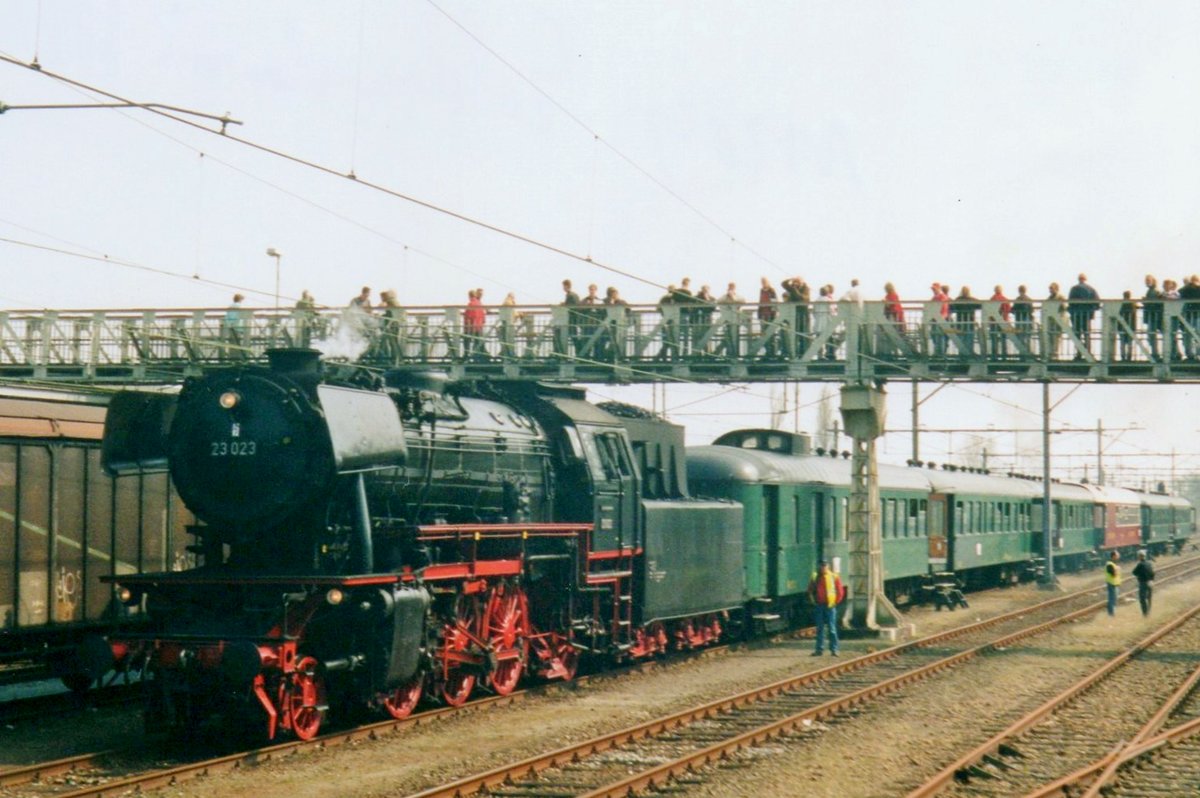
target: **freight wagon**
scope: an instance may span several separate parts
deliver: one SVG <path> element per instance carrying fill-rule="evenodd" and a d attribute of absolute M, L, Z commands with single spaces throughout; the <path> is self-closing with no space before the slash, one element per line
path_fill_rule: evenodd
<path fill-rule="evenodd" d="M 185 529 L 194 519 L 177 498 L 166 474 L 137 474 L 113 480 L 100 466 L 100 449 L 108 395 L 78 391 L 9 388 L 0 391 L 0 663 L 37 662 L 47 663 L 73 687 L 86 687 L 91 677 L 73 672 L 71 658 L 74 647 L 87 633 L 108 632 L 119 624 L 138 622 L 138 610 L 115 601 L 112 586 L 101 582 L 101 577 L 149 570 L 180 570 L 190 563 Z"/>

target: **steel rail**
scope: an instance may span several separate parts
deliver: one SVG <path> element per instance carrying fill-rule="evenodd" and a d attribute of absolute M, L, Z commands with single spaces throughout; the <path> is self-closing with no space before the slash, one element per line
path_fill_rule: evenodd
<path fill-rule="evenodd" d="M 1111 765 L 1118 769 L 1130 762 L 1200 733 L 1200 717 L 1188 722 L 1146 739 L 1135 745 L 1118 744 L 1108 755 L 1072 773 L 1046 785 L 1023 798 L 1050 798 L 1054 796 L 1077 796 L 1075 787 L 1094 783 L 1089 780 L 1097 778 L 1099 773 Z M 1098 789 L 1106 784 L 1097 784 Z"/>
<path fill-rule="evenodd" d="M 1121 767 L 1133 760 L 1192 735 L 1200 732 L 1200 718 L 1160 733 L 1170 716 L 1200 683 L 1200 665 L 1193 672 L 1162 705 L 1154 715 L 1130 741 L 1121 743 L 1106 756 L 1029 794 L 1025 798 L 1047 798 L 1077 793 L 1079 787 L 1088 786 L 1087 791 L 1079 798 L 1094 798 L 1104 786 L 1108 784 Z"/>
<path fill-rule="evenodd" d="M 735 646 L 723 645 L 683 653 L 667 660 L 640 662 L 629 667 L 582 676 L 567 682 L 558 681 L 502 696 L 493 696 L 476 699 L 463 706 L 425 710 L 403 719 L 389 719 L 323 735 L 308 741 L 296 740 L 158 771 L 151 772 L 61 795 L 70 798 L 108 795 L 113 790 L 148 789 L 210 772 L 221 772 L 309 748 L 325 748 L 364 739 L 373 739 L 421 725 L 448 719 L 461 713 L 509 706 L 527 698 L 563 689 L 572 689 L 588 683 L 671 667 L 685 661 L 708 658 L 728 652 Z M 140 752 L 143 746 L 131 746 L 81 754 L 0 771 L 0 787 L 11 787 L 97 766 L 102 759 Z M 802 635 L 812 629 L 794 630 L 794 635 Z"/>
<path fill-rule="evenodd" d="M 544 690 L 567 689 L 593 681 L 670 666 L 679 659 L 673 658 L 666 662 L 643 662 L 630 668 L 584 676 L 569 682 L 553 682 L 544 687 L 476 700 L 462 707 L 450 707 L 422 712 L 401 720 L 387 720 L 320 736 L 310 741 L 292 741 L 132 777 L 63 794 L 68 798 L 86 798 L 116 794 L 123 790 L 148 789 L 206 773 L 226 771 L 304 749 L 332 747 L 347 742 L 378 737 L 450 717 L 462 712 L 505 706 L 524 699 L 529 694 L 541 694 Z M 797 687 L 888 659 L 915 648 L 927 646 L 985 628 L 1098 591 L 1100 588 L 1088 588 L 961 627 L 860 657 L 780 682 L 761 689 L 779 692 L 788 687 Z M 110 749 L 0 771 L 0 786 L 14 786 L 93 766 L 102 758 L 130 752 L 135 749 Z M 704 658 L 727 652 L 734 646 L 720 646 L 687 653 Z M 1185 568 L 1200 562 L 1199 556 L 1170 564 L 1169 569 Z M 719 701 L 700 709 L 710 715 L 725 702 Z M 561 751 L 524 761 L 534 767 L 536 760 L 553 757 Z M 497 781 L 489 779 L 479 786 L 494 785 Z M 803 636 L 809 630 L 801 629 L 792 634 Z"/>
<path fill-rule="evenodd" d="M 626 743 L 648 738 L 782 693 L 899 656 L 904 653 L 951 639 L 1097 592 L 1098 588 L 1090 588 L 961 627 L 865 655 L 795 677 L 789 678 L 696 707 L 502 766 L 413 794 L 408 798 L 458 798 L 594 755 Z M 961 663 L 988 649 L 1001 646 L 1097 611 L 1106 604 L 1102 600 L 1071 613 L 1002 637 L 884 681 L 707 748 L 688 756 L 586 794 L 592 796 L 628 794 L 663 781 L 743 746 L 753 744 L 795 726 L 892 691 L 911 682 Z M 1170 579 L 1200 571 L 1195 557 L 1171 566 L 1188 569 Z"/>
<path fill-rule="evenodd" d="M 124 753 L 127 749 L 110 749 L 104 751 L 92 752 L 0 771 L 0 787 L 10 787 L 49 778 L 89 767 L 104 757 Z"/>
<path fill-rule="evenodd" d="M 55 798 L 109 798 L 126 794 L 131 791 L 143 791 L 173 784 L 198 776 L 233 771 L 245 766 L 258 764 L 302 751 L 323 749 L 367 739 L 373 739 L 412 727 L 447 719 L 467 711 L 478 711 L 511 705 L 525 698 L 529 691 L 522 691 L 505 696 L 494 696 L 474 701 L 461 707 L 447 707 L 396 720 L 387 720 L 320 736 L 308 741 L 296 740 L 160 770 L 156 770 L 99 785 L 92 785 L 70 792 L 58 794 Z"/>
<path fill-rule="evenodd" d="M 1200 613 L 1200 604 L 1180 615 L 1162 627 L 1133 645 L 1094 671 L 1017 720 L 991 738 L 949 764 L 920 786 L 907 794 L 907 798 L 929 798 L 954 781 L 959 773 L 996 754 L 1004 745 L 1050 716 L 1096 684 L 1110 676 L 1133 657 L 1176 630 Z M 1169 709 L 1159 710 L 1143 730 L 1141 736 L 1155 731 L 1169 713 Z M 1200 675 L 1200 668 L 1187 681 L 1192 685 Z M 1187 695 L 1176 691 L 1172 698 L 1178 701 Z M 1119 750 L 1108 755 L 1102 762 L 1110 761 Z"/>
<path fill-rule="evenodd" d="M 665 763 L 583 794 L 580 798 L 605 798 L 613 796 L 627 796 L 649 787 L 659 787 L 688 772 L 721 759 L 744 748 L 760 744 L 811 721 L 820 720 L 875 698 L 879 697 L 963 663 L 991 649 L 1002 647 L 1098 611 L 1106 603 L 1097 602 L 1072 613 L 1027 628 L 950 656 L 773 722 Z"/>

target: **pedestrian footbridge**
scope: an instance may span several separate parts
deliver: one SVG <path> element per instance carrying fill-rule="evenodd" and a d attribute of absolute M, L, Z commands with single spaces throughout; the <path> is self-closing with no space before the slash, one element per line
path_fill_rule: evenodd
<path fill-rule="evenodd" d="M 366 313 L 357 309 L 173 309 L 0 311 L 0 377 L 18 379 L 112 382 L 168 382 L 213 365 L 263 361 L 269 348 L 305 346 L 323 351 L 327 360 L 341 360 L 380 370 L 443 371 L 455 378 L 624 383 L 682 380 L 724 382 L 792 380 L 850 382 L 893 379 L 944 381 L 1200 382 L 1200 312 L 1177 300 L 1150 304 L 1106 299 L 1090 315 L 1056 300 L 1034 303 L 1031 315 L 1019 320 L 1005 316 L 1000 302 L 978 301 L 945 309 L 940 303 L 904 303 L 902 319 L 882 302 L 748 305 L 608 305 L 489 307 L 481 328 L 459 307 L 404 307 Z"/>

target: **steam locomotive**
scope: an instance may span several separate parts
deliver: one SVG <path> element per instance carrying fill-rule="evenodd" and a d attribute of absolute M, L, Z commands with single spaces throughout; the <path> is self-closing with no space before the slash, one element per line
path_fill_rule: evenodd
<path fill-rule="evenodd" d="M 719 638 L 743 606 L 740 504 L 687 497 L 682 428 L 650 418 L 617 417 L 587 402 L 578 389 L 538 385 L 450 386 L 436 375 L 370 374 L 358 368 L 322 365 L 313 350 L 270 352 L 270 365 L 226 368 L 186 380 L 177 396 L 126 390 L 110 403 L 103 445 L 103 465 L 114 476 L 168 471 L 183 501 L 201 522 L 188 528 L 198 566 L 191 570 L 114 576 L 120 601 L 143 608 L 154 628 L 92 642 L 81 655 L 87 670 L 97 673 L 128 657 L 148 660 L 147 725 L 187 731 L 216 718 L 250 715 L 269 739 L 284 731 L 305 740 L 317 734 L 326 715 L 370 710 L 404 718 L 424 696 L 458 706 L 479 686 L 507 695 L 525 675 L 570 680 L 582 655 L 642 658 L 670 648 L 703 645 Z"/>
<path fill-rule="evenodd" d="M 126 391 L 110 402 L 102 447 L 102 464 L 113 475 L 170 473 L 175 489 L 199 522 L 188 527 L 197 568 L 111 576 L 119 599 L 148 619 L 152 627 L 93 640 L 81 649 L 81 669 L 96 674 L 134 658 L 149 668 L 147 726 L 187 731 L 236 716 L 271 739 L 284 732 L 306 740 L 317 734 L 326 716 L 370 711 L 403 718 L 423 699 L 461 705 L 477 688 L 507 695 L 524 677 L 571 679 L 584 656 L 621 660 L 705 645 L 731 635 L 780 629 L 805 617 L 807 581 L 818 557 L 838 563 L 848 557 L 849 462 L 808 452 L 804 438 L 770 430 L 734 430 L 707 447 L 684 450 L 682 428 L 627 406 L 590 404 L 579 388 L 525 383 L 448 383 L 443 377 L 325 364 L 311 350 L 276 350 L 268 365 L 218 369 L 186 381 L 178 395 Z M 895 599 L 914 599 L 949 572 L 977 587 L 1036 575 L 1043 546 L 1040 487 L 1027 480 L 961 472 L 879 466 L 886 591 Z M 1179 550 L 1195 534 L 1192 505 L 1164 495 L 1056 484 L 1051 489 L 1052 542 L 1058 568 L 1087 566 L 1105 549 Z"/>

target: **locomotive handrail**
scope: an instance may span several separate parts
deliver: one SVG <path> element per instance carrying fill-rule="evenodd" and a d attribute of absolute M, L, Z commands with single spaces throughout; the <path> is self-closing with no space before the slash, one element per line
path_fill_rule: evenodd
<path fill-rule="evenodd" d="M 1031 302 L 1029 316 L 1013 317 L 1000 301 L 901 302 L 902 315 L 882 301 L 757 304 L 563 305 L 488 306 L 481 329 L 466 324 L 465 305 L 413 306 L 365 311 L 342 308 L 229 308 L 0 310 L 0 376 L 86 381 L 172 380 L 202 366 L 259 362 L 271 348 L 311 346 L 334 358 L 382 371 L 442 370 L 457 378 L 614 382 L 767 380 L 956 379 L 976 381 L 1200 381 L 1200 312 L 1191 301 L 1098 300 L 1091 314 L 1082 304 L 1049 300 Z"/>
<path fill-rule="evenodd" d="M 133 586 L 168 583 L 186 585 L 215 585 L 232 583 L 258 585 L 277 585 L 354 586 L 384 584 L 392 584 L 402 580 L 404 575 L 400 573 L 390 573 L 346 576 L 290 574 L 272 575 L 250 575 L 230 573 L 222 574 L 200 574 L 188 571 L 162 572 L 101 575 L 99 578 L 101 582 Z"/>

